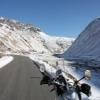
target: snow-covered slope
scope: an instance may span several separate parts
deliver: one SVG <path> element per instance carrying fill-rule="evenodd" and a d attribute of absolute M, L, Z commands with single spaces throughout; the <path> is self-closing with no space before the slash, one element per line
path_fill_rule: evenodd
<path fill-rule="evenodd" d="M 63 55 L 65 58 L 76 58 L 83 59 L 88 60 L 86 59 L 91 60 L 93 60 L 100 61 L 100 18 L 98 18 L 96 19 L 89 24 L 85 29 L 78 37 L 73 44 Z"/>
<path fill-rule="evenodd" d="M 45 33 L 40 30 L 41 29 L 33 26 L 34 25 L 28 24 L 23 24 L 15 20 L 12 20 L 6 19 L 2 17 L 0 19 L 0 43 L 1 49 L 0 47 L 0 52 L 13 53 L 31 53 L 35 52 L 42 53 L 50 53 L 61 52 L 63 48 L 64 50 L 69 47 L 74 40 L 75 39 L 69 38 L 57 38 L 46 35 Z"/>
<path fill-rule="evenodd" d="M 45 40 L 45 45 L 44 43 L 45 47 L 47 47 L 48 50 L 52 52 L 59 53 L 63 52 L 69 48 L 75 39 L 73 38 L 62 37 L 50 36 L 42 32 L 40 32 L 41 38 Z"/>

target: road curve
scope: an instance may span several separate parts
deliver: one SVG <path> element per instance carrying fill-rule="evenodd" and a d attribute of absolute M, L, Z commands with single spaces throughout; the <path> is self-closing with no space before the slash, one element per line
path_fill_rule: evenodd
<path fill-rule="evenodd" d="M 33 79 L 30 77 L 42 77 L 42 76 L 36 67 L 29 58 L 25 57 L 18 56 L 14 56 L 14 61 L 4 67 L 0 69 L 0 100 L 54 100 L 54 93 L 50 93 L 49 90 L 48 86 L 40 86 L 40 79 L 38 78 L 39 79 L 35 78 Z"/>

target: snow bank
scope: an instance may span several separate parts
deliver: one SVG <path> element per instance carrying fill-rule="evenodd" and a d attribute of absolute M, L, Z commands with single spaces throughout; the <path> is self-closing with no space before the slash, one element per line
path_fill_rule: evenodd
<path fill-rule="evenodd" d="M 14 58 L 11 56 L 5 56 L 1 58 L 0 59 L 0 68 L 4 67 L 5 66 L 11 62 L 11 60 L 12 62 Z"/>
<path fill-rule="evenodd" d="M 36 57 L 38 56 L 35 55 L 31 56 L 33 55 L 29 56 L 29 58 L 38 64 L 40 68 L 39 68 L 40 70 L 43 66 L 45 70 L 51 75 L 53 76 L 51 77 L 55 77 L 56 69 L 45 62 L 44 62 L 40 59 Z"/>

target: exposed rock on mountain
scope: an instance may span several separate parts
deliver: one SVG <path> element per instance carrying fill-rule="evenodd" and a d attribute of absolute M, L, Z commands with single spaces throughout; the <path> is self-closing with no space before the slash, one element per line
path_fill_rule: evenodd
<path fill-rule="evenodd" d="M 60 52 L 58 53 L 62 52 L 62 49 L 66 50 L 66 48 L 70 48 L 69 47 L 74 40 L 75 39 L 69 38 L 61 38 L 55 37 L 57 38 L 50 36 L 46 35 L 45 33 L 40 30 L 41 29 L 30 24 L 24 24 L 19 22 L 15 20 L 12 20 L 6 19 L 2 17 L 0 19 L 0 43 L 1 49 L 0 47 L 0 52 L 7 53 L 35 53 L 33 52 L 42 53 L 51 53 Z"/>

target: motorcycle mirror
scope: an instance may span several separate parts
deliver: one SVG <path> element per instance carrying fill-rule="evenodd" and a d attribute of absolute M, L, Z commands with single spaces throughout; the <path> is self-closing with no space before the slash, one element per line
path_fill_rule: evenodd
<path fill-rule="evenodd" d="M 43 65 L 40 66 L 40 71 L 44 73 L 45 71 L 45 66 Z"/>
<path fill-rule="evenodd" d="M 85 73 L 85 78 L 86 80 L 90 80 L 91 78 L 91 71 L 90 70 L 86 70 Z"/>

